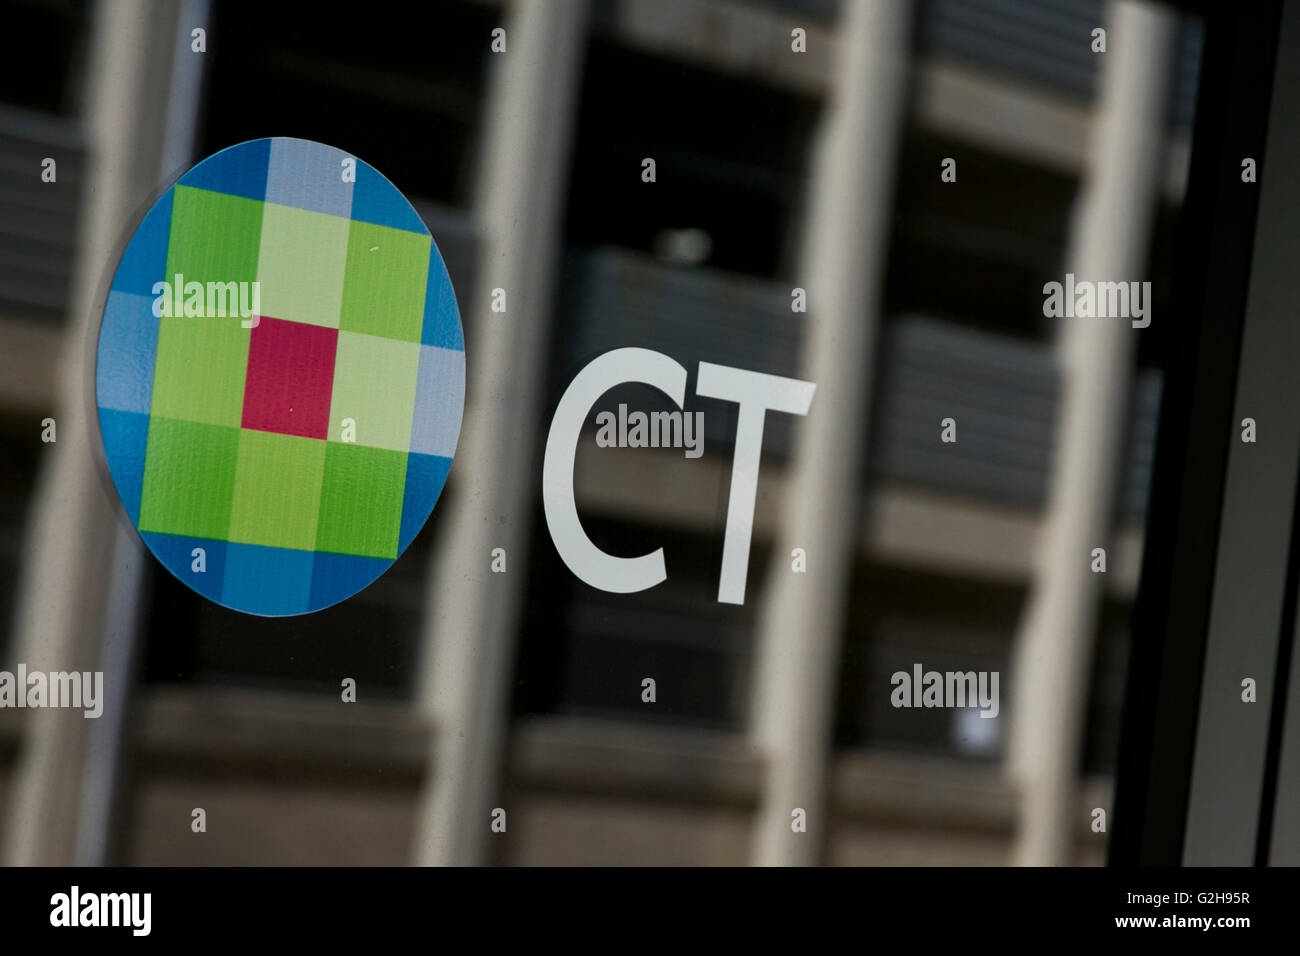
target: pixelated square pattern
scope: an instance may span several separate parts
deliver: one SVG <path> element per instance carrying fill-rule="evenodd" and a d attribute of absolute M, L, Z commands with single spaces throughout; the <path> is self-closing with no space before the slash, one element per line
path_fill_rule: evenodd
<path fill-rule="evenodd" d="M 122 256 L 107 299 L 99 342 L 96 394 L 106 459 L 125 508 L 156 557 L 196 592 L 236 610 L 269 615 L 302 613 L 335 603 L 369 584 L 395 560 L 422 526 L 440 493 L 458 438 L 465 384 L 463 340 L 455 297 L 437 249 L 415 211 L 390 182 L 357 158 L 324 144 L 279 137 L 240 144 L 217 153 L 185 174 L 148 212 Z"/>

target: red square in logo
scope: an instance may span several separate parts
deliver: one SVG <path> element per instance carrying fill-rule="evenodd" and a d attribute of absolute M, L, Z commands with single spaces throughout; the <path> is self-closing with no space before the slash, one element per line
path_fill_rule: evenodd
<path fill-rule="evenodd" d="M 261 317 L 251 333 L 242 418 L 242 427 L 291 435 L 327 439 L 338 330 L 265 317 Z"/>

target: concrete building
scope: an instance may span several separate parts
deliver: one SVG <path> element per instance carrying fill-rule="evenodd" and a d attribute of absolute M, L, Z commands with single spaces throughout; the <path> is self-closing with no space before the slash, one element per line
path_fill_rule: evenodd
<path fill-rule="evenodd" d="M 1155 4 L 928 0 L 629 0 L 532 4 L 453 0 L 394 22 L 336 22 L 241 5 L 125 1 L 86 6 L 23 0 L 12 33 L 43 38 L 49 81 L 0 85 L 0 544 L 0 668 L 25 660 L 97 662 L 118 688 L 109 720 L 88 727 L 0 709 L 0 854 L 14 863 L 387 864 L 403 863 L 896 864 L 1100 863 L 1107 849 L 1090 810 L 1109 807 L 1131 604 L 1136 587 L 1160 386 L 1151 337 L 1078 333 L 1043 316 L 1043 283 L 1115 270 L 1153 281 L 1155 314 L 1167 305 L 1172 224 L 1183 195 L 1200 57 L 1200 22 Z M 460 298 L 470 376 L 465 425 L 447 489 L 424 532 L 383 578 L 348 602 L 303 619 L 251 619 L 212 605 L 169 577 L 122 523 L 83 417 L 97 296 L 135 219 L 186 166 L 224 146 L 263 135 L 304 136 L 357 152 L 416 202 L 442 251 Z M 543 439 L 563 387 L 594 356 L 628 344 L 662 351 L 692 370 L 687 410 L 705 412 L 704 456 L 579 445 L 574 490 L 589 535 L 615 554 L 664 548 L 669 580 L 639 595 L 602 594 L 572 577 L 549 541 L 539 493 Z M 732 407 L 693 395 L 700 360 L 809 379 L 821 389 L 809 417 L 768 416 L 744 605 L 716 600 L 736 421 Z M 890 675 L 917 662 L 932 670 L 1001 672 L 1002 713 L 892 708 Z M 625 385 L 598 407 L 662 402 L 651 390 Z M 495 287 L 513 296 L 507 317 L 487 308 Z M 1106 574 L 1087 571 L 1091 546 L 1107 549 Z M 508 573 L 488 572 L 493 547 L 507 550 Z M 42 419 L 59 419 L 59 442 L 41 443 Z M 358 702 L 339 703 L 342 678 L 357 680 Z M 788 570 L 794 547 L 807 550 L 807 575 Z M 58 158 L 58 182 L 41 183 L 44 157 Z M 207 810 L 208 833 L 191 833 L 192 808 Z M 786 825 L 796 806 L 810 818 L 802 836 Z M 506 833 L 489 830 L 494 808 L 506 809 Z M 506 28 L 507 52 L 490 51 L 495 27 Z M 1095 54 L 1093 29 L 1108 30 L 1109 51 Z M 206 30 L 206 53 L 192 52 L 192 29 Z"/>

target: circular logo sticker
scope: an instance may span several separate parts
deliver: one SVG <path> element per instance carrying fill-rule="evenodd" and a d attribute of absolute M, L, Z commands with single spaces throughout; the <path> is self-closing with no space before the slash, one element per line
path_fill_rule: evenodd
<path fill-rule="evenodd" d="M 179 579 L 217 604 L 242 612 L 276 617 L 320 610 L 351 596 L 381 576 L 420 531 L 439 497 L 458 441 L 463 408 L 465 369 L 462 328 L 451 282 L 431 233 L 407 199 L 373 167 L 336 148 L 298 138 L 269 138 L 243 143 L 216 153 L 189 170 L 150 209 L 127 245 L 110 286 L 98 342 L 95 397 L 108 467 L 124 506 L 152 553 Z"/>

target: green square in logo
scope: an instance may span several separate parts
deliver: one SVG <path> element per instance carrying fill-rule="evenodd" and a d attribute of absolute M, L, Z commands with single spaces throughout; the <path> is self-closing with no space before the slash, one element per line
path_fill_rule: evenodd
<path fill-rule="evenodd" d="M 151 404 L 152 415 L 209 424 L 236 427 L 241 424 L 250 337 L 250 330 L 242 327 L 242 320 L 236 316 L 223 318 L 195 317 L 164 317 L 160 319 Z"/>
<path fill-rule="evenodd" d="M 255 200 L 208 190 L 176 185 L 175 190 L 164 280 L 174 284 L 176 274 L 183 275 L 183 283 L 199 282 L 206 288 L 207 283 L 250 283 L 256 280 L 264 203 Z"/>
<path fill-rule="evenodd" d="M 326 443 L 322 440 L 247 429 L 241 430 L 231 513 L 229 540 L 242 543 L 306 550 L 314 549 L 317 530 L 317 515 L 325 456 Z"/>
<path fill-rule="evenodd" d="M 407 453 L 330 441 L 327 446 L 316 549 L 321 551 L 393 559 L 397 555 L 406 472 Z"/>
<path fill-rule="evenodd" d="M 219 539 L 225 539 L 229 528 L 236 461 L 240 432 L 238 428 L 175 420 L 153 415 L 149 421 L 139 523 L 140 531 Z"/>
<path fill-rule="evenodd" d="M 353 220 L 348 234 L 346 275 L 343 287 L 343 309 L 339 327 L 344 330 L 418 343 L 421 338 L 431 239 L 428 235 Z"/>

